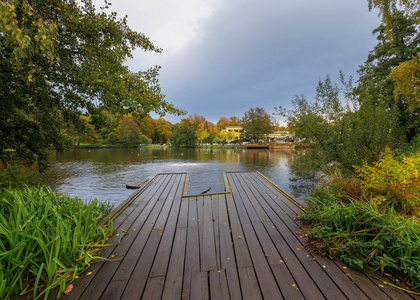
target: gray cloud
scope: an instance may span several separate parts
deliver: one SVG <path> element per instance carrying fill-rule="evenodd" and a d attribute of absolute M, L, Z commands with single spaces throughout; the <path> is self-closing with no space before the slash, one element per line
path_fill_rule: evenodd
<path fill-rule="evenodd" d="M 346 75 L 356 75 L 356 70 L 376 43 L 376 39 L 371 34 L 372 30 L 380 24 L 376 12 L 368 12 L 366 0 L 265 0 L 261 1 L 241 0 L 232 0 L 220 2 L 206 1 L 203 9 L 193 5 L 194 1 L 173 1 L 169 10 L 165 8 L 168 1 L 141 1 L 141 7 L 128 7 L 130 1 L 124 0 L 114 4 L 112 9 L 128 15 L 131 27 L 146 34 L 160 46 L 164 47 L 164 54 L 145 54 L 137 50 L 134 59 L 127 63 L 134 69 L 141 69 L 156 64 L 163 66 L 160 77 L 162 89 L 169 101 L 193 114 L 203 115 L 211 121 L 216 121 L 221 116 L 241 115 L 251 107 L 261 106 L 271 113 L 276 105 L 288 106 L 296 94 L 304 93 L 308 98 L 312 97 L 318 80 L 329 74 L 336 79 L 339 70 L 343 70 Z M 168 121 L 176 122 L 180 118 L 167 116 Z M 153 3 L 153 8 L 148 12 L 148 2 Z M 133 14 L 140 8 L 142 17 Z M 165 49 L 165 45 L 174 49 Z"/>

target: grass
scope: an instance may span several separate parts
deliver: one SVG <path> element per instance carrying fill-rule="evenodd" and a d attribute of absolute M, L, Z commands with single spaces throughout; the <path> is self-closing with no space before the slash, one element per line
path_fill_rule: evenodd
<path fill-rule="evenodd" d="M 312 240 L 313 245 L 323 254 L 335 258 L 339 258 L 353 267 L 360 269 L 369 266 L 382 272 L 398 272 L 404 274 L 409 285 L 420 288 L 420 220 L 415 217 L 409 217 L 402 215 L 392 208 L 381 210 L 374 201 L 363 202 L 352 200 L 345 202 L 339 201 L 334 194 L 324 188 L 317 188 L 313 193 L 312 197 L 308 199 L 309 205 L 307 212 L 300 218 L 311 225 L 309 236 Z"/>
<path fill-rule="evenodd" d="M 23 190 L 4 190 L 0 195 L 0 299 L 9 299 L 20 293 L 31 293 L 34 299 L 41 298 L 47 298 L 51 289 L 60 286 L 60 296 L 68 283 L 89 266 L 92 260 L 98 259 L 97 254 L 100 249 L 106 245 L 107 236 L 112 224 L 98 228 L 97 224 L 109 211 L 109 206 L 95 200 L 88 204 L 77 198 L 73 199 L 65 195 L 57 195 L 49 188 L 27 188 Z"/>

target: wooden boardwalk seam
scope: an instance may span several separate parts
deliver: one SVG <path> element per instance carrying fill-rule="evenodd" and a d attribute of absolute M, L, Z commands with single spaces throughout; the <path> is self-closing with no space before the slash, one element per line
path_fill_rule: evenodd
<path fill-rule="evenodd" d="M 157 174 L 109 215 L 113 220 L 116 233 L 108 240 L 113 246 L 104 248 L 100 255 L 110 260 L 95 263 L 75 281 L 73 290 L 61 299 L 116 299 L 304 299 L 420 299 L 416 296 L 383 283 L 391 280 L 378 272 L 362 272 L 354 270 L 338 261 L 332 261 L 310 253 L 305 248 L 304 228 L 296 217 L 305 209 L 302 204 L 258 172 L 226 172 L 225 177 L 226 192 L 202 195 L 188 195 L 186 190 L 188 186 L 188 173 Z M 56 291 L 50 295 L 50 300 L 57 296 Z"/>

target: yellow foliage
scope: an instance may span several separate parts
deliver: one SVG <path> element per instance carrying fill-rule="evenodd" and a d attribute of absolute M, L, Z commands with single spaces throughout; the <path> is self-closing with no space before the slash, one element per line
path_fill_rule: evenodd
<path fill-rule="evenodd" d="M 382 153 L 378 162 L 370 165 L 366 163 L 359 167 L 355 167 L 364 198 L 371 197 L 378 205 L 391 205 L 405 213 L 414 213 L 418 208 L 420 204 L 420 182 L 419 178 L 420 168 L 420 153 L 413 154 L 408 156 L 403 155 L 400 159 L 396 159 L 390 149 L 388 149 Z"/>
<path fill-rule="evenodd" d="M 410 110 L 413 111 L 420 107 L 420 91 L 419 87 L 420 83 L 420 54 L 419 56 L 411 60 L 402 63 L 395 67 L 391 72 L 390 77 L 395 83 L 395 88 L 394 93 L 397 101 L 402 96 L 409 105 Z"/>

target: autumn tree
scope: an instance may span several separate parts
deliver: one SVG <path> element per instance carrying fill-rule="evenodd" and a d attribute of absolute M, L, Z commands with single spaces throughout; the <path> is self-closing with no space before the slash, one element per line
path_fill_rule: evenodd
<path fill-rule="evenodd" d="M 93 5 L 91 0 L 65 0 L 47 1 L 5 0 L 0 2 L 0 159 L 7 164 L 6 149 L 14 149 L 15 156 L 27 164 L 38 162 L 41 167 L 45 165 L 48 153 L 47 148 L 51 145 L 62 151 L 70 141 L 63 132 L 64 124 L 80 122 L 80 115 L 85 112 L 92 116 L 105 109 L 117 114 L 133 113 L 143 116 L 153 111 L 159 114 L 170 113 L 183 113 L 163 98 L 157 78 L 159 67 L 135 73 L 131 71 L 123 63 L 132 56 L 132 51 L 137 48 L 160 53 L 161 49 L 152 44 L 146 36 L 130 29 L 126 18 L 118 19 L 115 13 L 108 13 L 107 7 L 97 10 Z"/>
<path fill-rule="evenodd" d="M 234 116 L 229 117 L 231 118 L 224 117 L 220 117 L 217 123 L 217 127 L 219 128 L 219 131 L 227 127 L 228 126 L 239 126 L 241 121 L 238 117 Z"/>
<path fill-rule="evenodd" d="M 204 130 L 197 130 L 196 135 L 197 140 L 200 144 L 204 142 L 210 135 L 210 133 L 208 131 Z"/>
<path fill-rule="evenodd" d="M 420 116 L 420 95 L 418 87 L 419 83 L 420 67 L 419 61 L 420 55 L 418 48 L 419 34 L 418 30 L 420 27 L 420 2 L 417 0 L 368 0 L 369 9 L 377 8 L 381 13 L 384 30 L 384 34 L 391 43 L 391 45 L 400 44 L 417 43 L 417 51 L 412 56 L 402 60 L 391 70 L 387 74 L 394 85 L 394 98 L 399 107 L 405 110 L 401 115 L 401 122 L 405 123 L 407 138 L 409 142 L 419 131 L 420 123 L 417 121 Z M 414 32 L 411 36 L 411 38 L 400 34 L 401 28 L 394 23 L 403 17 L 411 22 L 411 27 Z M 400 53 L 396 51 L 394 53 L 396 57 L 400 57 Z"/>
<path fill-rule="evenodd" d="M 272 117 L 262 108 L 252 108 L 245 113 L 241 120 L 242 130 L 242 135 L 241 133 L 242 138 L 252 140 L 256 142 L 265 139 L 268 134 L 272 132 Z"/>
<path fill-rule="evenodd" d="M 169 140 L 172 133 L 172 129 L 170 124 L 163 118 L 158 118 L 155 122 L 155 131 L 154 138 L 153 142 L 158 143 L 165 143 Z"/>

